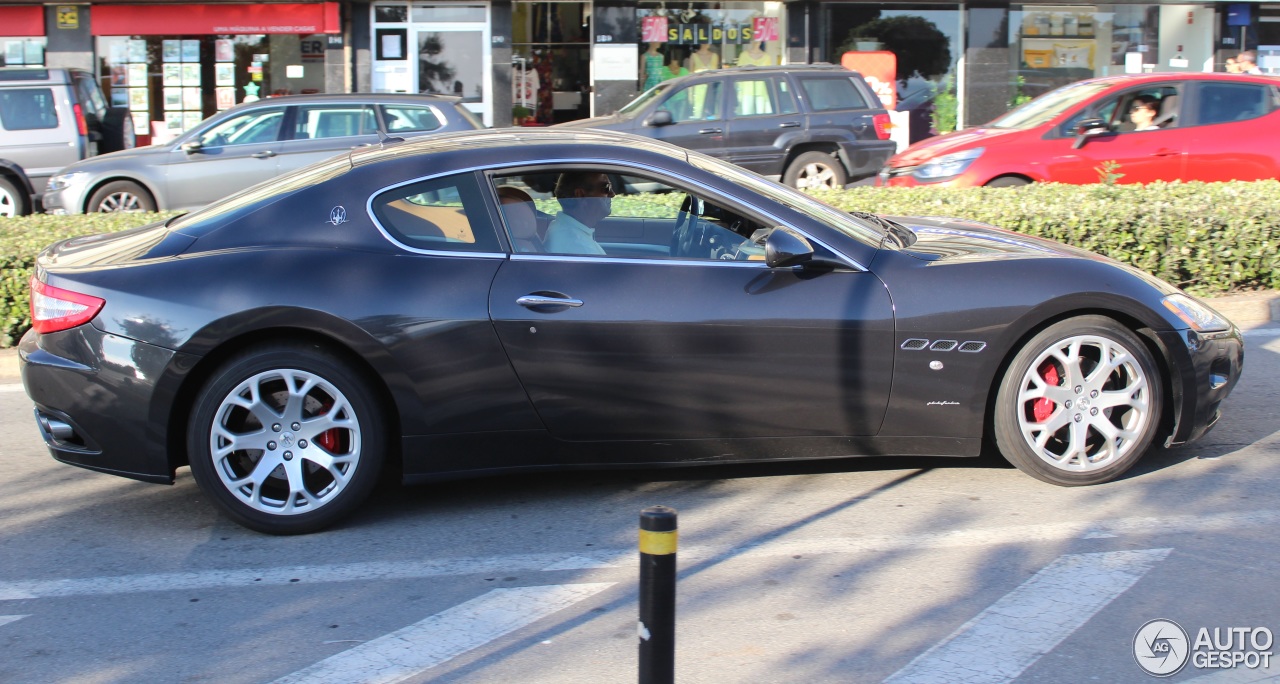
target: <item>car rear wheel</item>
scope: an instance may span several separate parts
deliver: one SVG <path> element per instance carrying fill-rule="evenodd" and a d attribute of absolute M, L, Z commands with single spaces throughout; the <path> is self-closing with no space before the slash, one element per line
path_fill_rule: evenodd
<path fill-rule="evenodd" d="M 5 178 L 0 178 L 0 217 L 10 218 L 27 214 L 25 196 L 13 182 Z"/>
<path fill-rule="evenodd" d="M 1115 479 L 1132 467 L 1150 446 L 1159 427 L 1162 404 L 1162 384 L 1151 352 L 1137 335 L 1110 318 L 1083 315 L 1054 324 L 1031 339 L 1012 360 L 998 391 L 993 422 L 996 442 L 1003 456 L 1019 469 L 1043 481 L 1066 486 L 1097 484 Z"/>
<path fill-rule="evenodd" d="M 786 169 L 783 179 L 785 184 L 800 189 L 842 189 L 847 181 L 847 175 L 841 162 L 831 154 L 817 151 L 811 151 L 798 155 Z"/>
<path fill-rule="evenodd" d="M 1018 176 L 1004 176 L 992 180 L 985 185 L 985 187 L 1023 187 L 1032 183 L 1028 179 Z"/>
<path fill-rule="evenodd" d="M 152 212 L 156 210 L 155 201 L 143 187 L 131 181 L 113 181 L 103 186 L 93 193 L 88 204 L 88 212 L 112 213 L 117 212 Z"/>
<path fill-rule="evenodd" d="M 386 452 L 386 430 L 376 401 L 366 382 L 342 359 L 314 345 L 284 344 L 255 348 L 233 358 L 216 371 L 201 392 L 193 408 L 188 437 L 189 462 L 197 483 L 231 519 L 249 528 L 271 534 L 296 534 L 317 531 L 348 515 L 366 499 L 376 483 Z"/>

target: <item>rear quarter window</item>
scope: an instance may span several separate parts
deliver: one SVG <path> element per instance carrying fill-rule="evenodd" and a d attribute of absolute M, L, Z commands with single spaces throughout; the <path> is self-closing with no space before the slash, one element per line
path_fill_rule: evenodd
<path fill-rule="evenodd" d="M 442 126 L 442 122 L 434 109 L 430 107 L 406 105 L 383 105 L 383 112 L 388 133 L 405 132 L 422 132 L 436 130 Z"/>
<path fill-rule="evenodd" d="M 1197 123 L 1203 125 L 1241 121 L 1257 118 L 1271 112 L 1273 104 L 1273 92 L 1270 86 L 1242 83 L 1201 83 L 1197 107 Z"/>
<path fill-rule="evenodd" d="M 822 111 L 852 109 L 864 109 L 868 107 L 867 102 L 851 78 L 811 78 L 800 77 L 801 87 L 813 111 Z"/>
<path fill-rule="evenodd" d="M 503 251 L 488 213 L 485 198 L 473 174 L 468 173 L 428 180 L 394 188 L 379 195 L 372 201 L 372 211 L 379 225 L 394 241 L 413 249 L 435 251 L 483 253 L 499 253 Z"/>
<path fill-rule="evenodd" d="M 0 127 L 12 131 L 24 130 L 53 129 L 58 127 L 59 123 L 53 91 L 49 88 L 0 89 Z"/>

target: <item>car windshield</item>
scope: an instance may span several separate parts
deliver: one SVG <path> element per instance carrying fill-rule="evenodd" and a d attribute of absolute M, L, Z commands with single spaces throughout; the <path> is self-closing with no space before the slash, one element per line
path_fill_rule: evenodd
<path fill-rule="evenodd" d="M 1114 83 L 1089 81 L 1070 84 L 1049 92 L 1011 111 L 987 124 L 991 128 L 1014 129 L 1026 129 L 1041 125 L 1055 118 L 1062 113 L 1080 103 L 1113 86 Z"/>
<path fill-rule="evenodd" d="M 670 84 L 662 83 L 643 93 L 636 99 L 622 108 L 617 112 L 617 116 L 624 120 L 632 119 L 639 115 L 647 106 L 651 102 L 661 97 L 666 91 L 670 89 Z"/>
<path fill-rule="evenodd" d="M 882 242 L 886 232 L 878 226 L 873 227 L 855 218 L 848 213 L 790 187 L 766 179 L 742 168 L 709 156 L 691 152 L 688 160 L 699 168 L 754 191 L 793 210 L 800 212 L 871 247 L 878 247 Z"/>

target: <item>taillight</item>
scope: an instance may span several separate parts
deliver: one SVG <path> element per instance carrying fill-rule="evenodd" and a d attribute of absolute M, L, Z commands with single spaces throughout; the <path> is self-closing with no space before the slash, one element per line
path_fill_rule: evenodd
<path fill-rule="evenodd" d="M 84 116 L 82 106 L 78 103 L 73 105 L 73 112 L 77 125 L 79 134 L 83 136 L 88 136 L 88 128 L 86 120 Z"/>
<path fill-rule="evenodd" d="M 95 297 L 65 290 L 42 283 L 33 276 L 30 281 L 31 292 L 30 303 L 32 326 L 35 331 L 42 334 L 66 330 L 83 324 L 93 319 L 105 304 L 105 300 Z"/>
<path fill-rule="evenodd" d="M 873 119 L 875 131 L 878 139 L 883 140 L 890 140 L 892 125 L 890 116 L 886 113 L 884 114 L 876 114 Z"/>

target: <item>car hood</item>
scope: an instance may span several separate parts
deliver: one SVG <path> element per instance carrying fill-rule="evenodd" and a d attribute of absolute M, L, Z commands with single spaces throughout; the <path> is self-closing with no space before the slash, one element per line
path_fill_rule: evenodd
<path fill-rule="evenodd" d="M 954 132 L 920 141 L 889 160 L 888 165 L 892 167 L 913 166 L 919 165 L 944 154 L 980 147 L 987 147 L 1014 141 L 1025 130 L 1015 129 L 979 128 Z"/>
<path fill-rule="evenodd" d="M 173 144 L 157 144 L 93 156 L 77 162 L 66 168 L 76 170 L 83 168 L 91 168 L 99 166 L 112 166 L 123 160 L 152 155 L 169 150 Z"/>
<path fill-rule="evenodd" d="M 900 250 L 923 261 L 943 261 L 1016 259 L 1050 257 L 1073 257 L 1107 261 L 1113 261 L 1091 252 L 1046 239 L 1029 236 L 978 222 L 938 217 L 888 217 L 892 220 L 909 228 L 917 236 L 914 242 Z"/>

